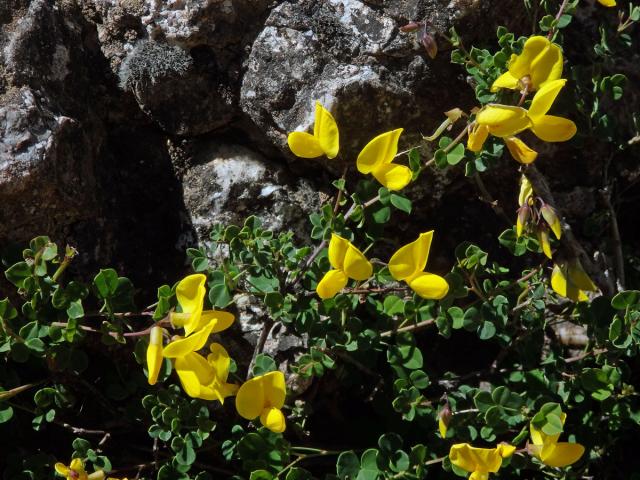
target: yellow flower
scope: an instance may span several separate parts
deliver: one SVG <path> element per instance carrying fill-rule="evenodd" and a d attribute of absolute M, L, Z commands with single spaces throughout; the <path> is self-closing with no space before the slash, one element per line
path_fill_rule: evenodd
<path fill-rule="evenodd" d="M 579 460 L 583 454 L 585 450 L 584 446 L 578 443 L 558 442 L 560 433 L 553 435 L 547 435 L 542 430 L 538 430 L 531 422 L 530 427 L 530 432 L 533 445 L 529 444 L 529 452 L 546 465 L 553 467 L 564 467 L 572 464 Z M 565 423 L 566 415 L 563 411 L 561 415 L 562 426 Z"/>
<path fill-rule="evenodd" d="M 448 293 L 449 285 L 443 277 L 433 274 L 424 271 L 427 262 L 433 235 L 433 230 L 425 233 L 421 233 L 417 240 L 402 247 L 395 253 L 389 261 L 388 266 L 390 272 L 394 279 L 401 281 L 405 281 L 420 297 L 428 299 L 441 299 Z"/>
<path fill-rule="evenodd" d="M 206 291 L 205 285 L 206 281 L 206 276 L 202 274 L 193 274 L 186 277 L 179 282 L 176 288 L 176 296 L 181 312 L 171 312 L 170 317 L 173 327 L 184 327 L 186 337 L 193 332 L 202 328 L 215 319 L 215 323 L 213 333 L 216 333 L 229 327 L 234 322 L 234 316 L 227 312 L 211 310 L 203 310 L 204 302 Z"/>
<path fill-rule="evenodd" d="M 589 277 L 584 271 L 578 259 L 573 260 L 555 265 L 551 276 L 551 285 L 553 290 L 558 294 L 575 302 L 589 300 L 584 291 L 597 291 L 597 288 Z"/>
<path fill-rule="evenodd" d="M 254 377 L 243 384 L 237 392 L 236 401 L 236 408 L 239 414 L 244 418 L 249 420 L 253 420 L 258 417 L 263 425 L 270 430 L 276 433 L 280 433 L 284 431 L 286 427 L 285 418 L 281 410 L 283 406 L 286 395 L 286 388 L 284 374 L 278 370 L 264 375 Z"/>
<path fill-rule="evenodd" d="M 507 444 L 501 444 L 496 447 L 491 449 L 474 447 L 467 443 L 453 445 L 450 450 L 449 457 L 452 464 L 466 471 L 471 473 L 470 480 L 487 480 L 489 477 L 489 473 L 494 473 L 498 471 L 502 464 L 502 460 L 511 456 L 515 452 L 515 447 Z"/>
<path fill-rule="evenodd" d="M 82 460 L 78 458 L 73 458 L 69 466 L 67 466 L 59 462 L 54 465 L 55 470 L 59 475 L 64 477 L 68 480 L 104 480 L 104 473 L 101 469 L 91 474 L 87 474 L 84 468 L 84 465 Z"/>
<path fill-rule="evenodd" d="M 329 245 L 328 255 L 330 263 L 333 268 L 325 274 L 316 287 L 316 292 L 320 298 L 325 299 L 333 297 L 341 290 L 345 287 L 349 278 L 360 281 L 365 280 L 371 276 L 373 269 L 371 264 L 366 258 L 363 253 L 347 240 L 333 233 Z"/>
<path fill-rule="evenodd" d="M 438 427 L 441 438 L 446 438 L 447 430 L 448 430 L 448 426 L 452 417 L 452 412 L 447 402 L 443 407 L 438 414 Z"/>
<path fill-rule="evenodd" d="M 184 390 L 189 396 L 206 400 L 217 400 L 222 404 L 226 397 L 234 395 L 238 388 L 237 385 L 227 383 L 230 363 L 230 358 L 223 346 L 214 342 L 210 347 L 211 352 L 206 359 L 197 353 L 191 352 L 175 359 L 175 368 Z"/>
<path fill-rule="evenodd" d="M 411 181 L 412 173 L 408 167 L 401 165 L 394 164 L 393 161 L 397 153 L 398 147 L 398 141 L 403 129 L 399 128 L 379 135 L 370 141 L 363 149 L 360 153 L 357 159 L 357 167 L 358 171 L 364 174 L 371 174 L 384 186 L 390 190 L 399 190 L 403 188 Z"/>
<path fill-rule="evenodd" d="M 508 71 L 501 75 L 492 85 L 491 91 L 495 93 L 499 88 L 516 89 L 522 89 L 526 87 L 528 91 L 538 90 L 548 82 L 561 78 L 563 68 L 563 57 L 559 46 L 549 41 L 545 36 L 532 36 L 525 43 L 522 53 L 518 55 L 512 55 L 508 67 Z"/>
<path fill-rule="evenodd" d="M 163 329 L 157 326 L 151 327 L 149 343 L 146 354 L 146 358 L 148 371 L 148 383 L 153 386 L 157 381 L 158 376 L 163 362 Z"/>
<path fill-rule="evenodd" d="M 316 101 L 314 129 L 313 135 L 305 132 L 291 132 L 288 136 L 288 144 L 291 150 L 296 156 L 304 158 L 315 158 L 325 154 L 329 159 L 333 159 L 338 155 L 339 149 L 339 133 L 337 125 L 331 113 L 322 106 L 320 102 Z"/>
<path fill-rule="evenodd" d="M 522 163 L 530 163 L 535 160 L 537 153 L 513 136 L 529 128 L 540 139 L 547 142 L 560 142 L 570 140 L 576 133 L 576 125 L 568 119 L 547 114 L 559 92 L 567 82 L 564 78 L 547 82 L 538 91 L 533 98 L 528 110 L 521 107 L 496 104 L 490 104 L 481 109 L 476 116 L 474 127 L 470 133 L 467 144 L 468 149 L 475 152 L 480 151 L 484 142 L 489 134 L 505 139 L 508 148 L 515 159 Z"/>
<path fill-rule="evenodd" d="M 600 4 L 606 7 L 612 7 L 616 6 L 616 0 L 597 0 Z"/>

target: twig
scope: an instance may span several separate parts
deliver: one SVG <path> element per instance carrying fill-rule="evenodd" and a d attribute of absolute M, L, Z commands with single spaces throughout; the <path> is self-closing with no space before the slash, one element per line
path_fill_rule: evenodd
<path fill-rule="evenodd" d="M 270 332 L 273 327 L 275 323 L 274 320 L 269 317 L 265 321 L 252 356 L 248 369 L 247 374 L 247 381 L 250 377 L 257 357 L 261 352 L 262 353 Z"/>
<path fill-rule="evenodd" d="M 602 349 L 595 349 L 590 351 L 584 352 L 576 356 L 564 359 L 565 364 L 566 363 L 571 363 L 579 361 L 592 355 L 597 355 L 608 352 L 608 349 L 604 348 Z"/>
<path fill-rule="evenodd" d="M 414 332 L 428 327 L 435 324 L 435 319 L 427 319 L 429 320 L 424 320 L 415 324 L 387 331 L 381 333 L 381 336 L 385 337 L 386 336 L 390 336 L 397 333 L 408 332 Z"/>
<path fill-rule="evenodd" d="M 563 2 L 560 7 L 559 10 L 556 15 L 554 20 L 557 22 L 559 20 L 563 13 L 568 3 L 568 0 L 563 0 Z M 555 32 L 555 28 L 551 28 L 548 33 L 547 38 L 550 40 Z"/>
<path fill-rule="evenodd" d="M 582 265 L 588 274 L 595 282 L 598 287 L 602 290 L 604 294 L 609 295 L 613 294 L 613 286 L 604 278 L 599 270 L 593 263 L 582 246 L 576 238 L 570 226 L 562 216 L 561 223 L 563 234 L 560 241 L 572 256 L 579 259 Z M 532 163 L 526 166 L 525 174 L 537 195 L 542 198 L 544 202 L 555 206 L 556 204 L 545 177 Z"/>
<path fill-rule="evenodd" d="M 600 191 L 605 205 L 609 212 L 613 248 L 616 262 L 616 288 L 618 292 L 624 290 L 625 282 L 624 260 L 622 248 L 622 243 L 616 214 L 611 201 L 611 192 L 608 186 Z"/>
<path fill-rule="evenodd" d="M 510 226 L 514 224 L 514 223 L 506 214 L 502 208 L 497 201 L 493 197 L 486 187 L 480 175 L 476 172 L 473 177 L 476 185 L 480 193 L 480 199 L 489 204 L 496 214 L 505 220 L 506 224 Z"/>

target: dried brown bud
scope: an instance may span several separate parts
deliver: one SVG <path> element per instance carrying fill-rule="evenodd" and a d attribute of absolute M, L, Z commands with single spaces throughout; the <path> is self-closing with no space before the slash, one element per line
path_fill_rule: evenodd
<path fill-rule="evenodd" d="M 436 57 L 438 51 L 438 47 L 434 37 L 430 33 L 424 32 L 420 37 L 420 41 L 425 49 L 430 58 L 433 59 Z"/>
<path fill-rule="evenodd" d="M 414 21 L 412 21 L 407 24 L 403 26 L 400 27 L 399 30 L 404 33 L 407 33 L 415 31 L 421 26 L 420 24 Z"/>

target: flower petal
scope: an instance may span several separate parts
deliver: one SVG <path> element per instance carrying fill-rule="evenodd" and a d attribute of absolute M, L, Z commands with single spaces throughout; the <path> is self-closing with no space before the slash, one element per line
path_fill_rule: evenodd
<path fill-rule="evenodd" d="M 412 177 L 412 173 L 410 169 L 403 165 L 398 165 L 392 163 L 388 164 L 384 164 L 373 170 L 372 174 L 381 184 L 390 190 L 395 191 L 401 190 L 411 182 Z"/>
<path fill-rule="evenodd" d="M 179 357 L 175 359 L 174 366 L 179 378 L 184 391 L 188 395 L 193 398 L 199 398 L 202 383 L 210 383 L 202 380 L 213 380 L 213 371 L 206 361 L 195 352 L 190 355 Z M 196 356 L 202 358 L 206 366 L 200 363 Z M 207 374 L 206 368 L 209 368 L 209 374 Z"/>
<path fill-rule="evenodd" d="M 205 284 L 206 280 L 206 276 L 202 274 L 194 274 L 186 277 L 179 282 L 176 289 L 176 296 L 183 313 L 191 314 L 189 318 L 184 324 L 185 334 L 188 335 L 194 330 L 199 323 L 200 317 L 203 307 L 204 298 L 206 293 Z"/>
<path fill-rule="evenodd" d="M 230 356 L 224 347 L 218 343 L 212 343 L 209 347 L 211 352 L 207 357 L 207 361 L 214 371 L 217 379 L 222 382 L 226 382 L 228 376 L 230 365 Z"/>
<path fill-rule="evenodd" d="M 331 113 L 322 106 L 320 102 L 316 101 L 315 119 L 314 128 L 314 136 L 317 140 L 320 147 L 329 159 L 332 159 L 336 157 L 339 151 L 339 133 L 337 125 Z"/>
<path fill-rule="evenodd" d="M 236 396 L 235 404 L 239 415 L 248 420 L 252 420 L 258 417 L 264 409 L 265 401 L 264 391 L 261 377 L 254 377 L 243 384 L 239 389 Z"/>
<path fill-rule="evenodd" d="M 271 407 L 265 409 L 260 416 L 260 420 L 263 425 L 270 430 L 275 433 L 281 433 L 285 431 L 286 427 L 286 423 L 285 418 L 281 410 L 275 407 Z"/>
<path fill-rule="evenodd" d="M 616 6 L 616 0 L 597 0 L 600 4 L 606 7 L 612 7 Z"/>
<path fill-rule="evenodd" d="M 68 476 L 69 470 L 69 468 L 64 464 L 60 462 L 56 462 L 54 466 L 55 471 L 59 474 L 63 476 Z"/>
<path fill-rule="evenodd" d="M 297 156 L 303 158 L 316 158 L 321 156 L 324 152 L 317 138 L 306 132 L 292 132 L 288 134 L 287 142 L 291 151 Z"/>
<path fill-rule="evenodd" d="M 493 83 L 491 87 L 491 92 L 496 92 L 499 88 L 514 89 L 518 89 L 519 87 L 518 81 L 519 79 L 514 76 L 511 72 L 507 71 L 497 78 Z"/>
<path fill-rule="evenodd" d="M 569 263 L 568 270 L 569 277 L 572 283 L 578 288 L 582 290 L 593 291 L 597 291 L 597 287 L 586 273 L 583 268 L 579 261 L 576 259 Z"/>
<path fill-rule="evenodd" d="M 163 362 L 163 331 L 161 327 L 155 326 L 151 329 L 150 334 L 149 345 L 146 352 L 146 358 L 148 373 L 148 383 L 153 386 L 157 381 L 158 376 Z"/>
<path fill-rule="evenodd" d="M 262 376 L 262 380 L 264 385 L 264 389 L 265 399 L 268 405 L 272 407 L 281 408 L 284 404 L 286 393 L 286 386 L 284 374 L 279 371 L 273 371 Z"/>
<path fill-rule="evenodd" d="M 556 444 L 552 444 L 547 448 L 543 447 L 542 451 L 540 455 L 540 460 L 545 464 L 552 467 L 564 467 L 572 464 L 579 460 L 584 453 L 585 449 L 583 445 L 576 443 L 561 442 Z"/>
<path fill-rule="evenodd" d="M 543 253 L 550 259 L 552 258 L 551 246 L 550 246 L 548 229 L 544 228 L 540 228 L 538 231 L 538 239 L 542 249 Z"/>
<path fill-rule="evenodd" d="M 516 137 L 505 137 L 504 141 L 510 153 L 514 159 L 520 163 L 524 164 L 528 164 L 533 162 L 537 157 L 538 153 L 534 150 L 527 146 L 523 141 Z"/>
<path fill-rule="evenodd" d="M 213 328 L 215 322 L 211 321 L 207 326 L 186 337 L 170 342 L 164 349 L 163 354 L 165 358 L 175 358 L 184 356 L 192 352 L 194 352 L 202 348 L 206 342 Z"/>
<path fill-rule="evenodd" d="M 332 233 L 331 239 L 329 244 L 328 255 L 329 260 L 332 267 L 339 270 L 343 269 L 345 255 L 346 255 L 350 242 L 344 238 L 334 233 Z"/>
<path fill-rule="evenodd" d="M 500 137 L 512 136 L 530 127 L 531 123 L 527 115 L 527 111 L 520 107 L 511 106 L 496 104 L 490 104 L 482 109 L 476 116 L 476 122 L 482 125 L 489 127 L 489 131 L 492 135 Z"/>
<path fill-rule="evenodd" d="M 575 302 L 582 301 L 587 299 L 586 295 L 571 281 L 568 280 L 568 268 L 566 264 L 562 264 L 560 265 L 556 264 L 552 272 L 551 279 L 551 285 L 553 290 L 559 295 L 570 299 Z"/>
<path fill-rule="evenodd" d="M 202 328 L 215 319 L 214 327 L 213 325 L 212 333 L 218 333 L 225 330 L 231 326 L 235 320 L 235 316 L 229 312 L 213 310 L 207 310 L 202 312 L 200 323 L 198 326 L 198 330 Z"/>
<path fill-rule="evenodd" d="M 368 279 L 372 274 L 373 269 L 372 265 L 361 251 L 350 242 L 344 259 L 343 270 L 347 277 L 355 280 L 362 281 Z"/>
<path fill-rule="evenodd" d="M 563 69 L 563 57 L 559 46 L 553 43 L 550 43 L 541 54 L 535 58 L 531 65 L 531 82 L 534 89 L 539 89 L 548 82 L 556 80 L 561 77 Z"/>
<path fill-rule="evenodd" d="M 532 36 L 525 42 L 522 53 L 510 62 L 508 69 L 512 76 L 518 80 L 528 75 L 531 75 L 532 65 L 536 59 L 548 46 L 550 42 L 546 37 L 540 36 Z"/>
<path fill-rule="evenodd" d="M 529 197 L 531 197 L 533 193 L 533 189 L 531 184 L 529 180 L 528 180 L 526 176 L 522 175 L 520 184 L 520 188 L 518 201 L 520 206 L 522 206 L 528 202 Z"/>
<path fill-rule="evenodd" d="M 540 88 L 534 96 L 527 114 L 534 123 L 538 117 L 541 117 L 547 113 L 551 107 L 561 89 L 563 88 L 566 83 L 566 79 L 558 79 L 546 83 Z"/>
<path fill-rule="evenodd" d="M 467 149 L 474 152 L 479 152 L 481 149 L 489 134 L 489 128 L 487 125 L 483 125 L 476 123 L 473 128 L 468 137 L 467 144 Z"/>
<path fill-rule="evenodd" d="M 331 269 L 326 273 L 316 287 L 316 292 L 320 298 L 325 299 L 331 298 L 334 296 L 346 286 L 348 279 L 344 272 L 340 270 Z"/>
<path fill-rule="evenodd" d="M 466 443 L 462 444 L 456 444 L 451 447 L 449 457 L 451 463 L 464 470 L 470 472 L 497 472 L 502 464 L 502 458 L 499 454 L 497 449 L 476 448 Z"/>
<path fill-rule="evenodd" d="M 357 160 L 357 167 L 358 171 L 364 174 L 370 173 L 383 164 L 391 163 L 397 153 L 398 145 L 398 141 L 403 129 L 399 128 L 382 134 L 377 136 L 368 143 L 359 154 Z"/>
<path fill-rule="evenodd" d="M 443 277 L 433 274 L 425 272 L 416 276 L 408 282 L 410 288 L 416 292 L 421 298 L 438 300 L 446 296 L 450 287 L 447 282 Z"/>
<path fill-rule="evenodd" d="M 561 142 L 569 140 L 575 135 L 577 128 L 574 122 L 566 118 L 549 115 L 545 115 L 537 118 L 533 123 L 531 130 L 540 139 L 547 142 Z"/>
<path fill-rule="evenodd" d="M 433 230 L 419 235 L 418 239 L 402 247 L 394 253 L 388 263 L 389 270 L 394 279 L 399 280 L 404 280 L 413 276 L 423 271 L 426 266 L 433 235 Z"/>

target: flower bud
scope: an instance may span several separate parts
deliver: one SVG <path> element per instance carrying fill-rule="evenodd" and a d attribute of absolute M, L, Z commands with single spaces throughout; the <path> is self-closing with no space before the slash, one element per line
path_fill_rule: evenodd
<path fill-rule="evenodd" d="M 549 240 L 549 234 L 547 228 L 539 225 L 538 230 L 538 236 L 539 242 L 544 254 L 550 259 L 552 258 L 551 248 Z"/>
<path fill-rule="evenodd" d="M 561 226 L 560 221 L 554 208 L 549 205 L 545 203 L 541 208 L 540 212 L 542 216 L 553 232 L 557 239 L 561 239 L 562 230 Z"/>
<path fill-rule="evenodd" d="M 414 21 L 412 21 L 407 24 L 403 26 L 399 27 L 399 30 L 404 33 L 407 33 L 415 31 L 420 27 L 420 24 Z"/>
<path fill-rule="evenodd" d="M 430 33 L 424 32 L 420 37 L 420 41 L 425 49 L 430 58 L 433 59 L 436 57 L 438 51 L 438 47 L 434 37 Z"/>
<path fill-rule="evenodd" d="M 530 216 L 531 210 L 529 206 L 525 202 L 518 211 L 516 227 L 516 233 L 518 238 L 521 236 L 525 226 Z"/>
<path fill-rule="evenodd" d="M 450 110 L 445 112 L 444 113 L 451 123 L 454 123 L 461 118 L 464 113 L 461 109 L 456 107 L 456 108 Z"/>
<path fill-rule="evenodd" d="M 438 420 L 439 432 L 442 439 L 446 438 L 447 429 L 449 424 L 452 417 L 452 412 L 447 401 L 438 414 Z"/>

